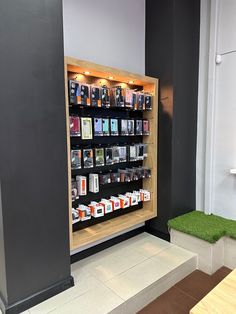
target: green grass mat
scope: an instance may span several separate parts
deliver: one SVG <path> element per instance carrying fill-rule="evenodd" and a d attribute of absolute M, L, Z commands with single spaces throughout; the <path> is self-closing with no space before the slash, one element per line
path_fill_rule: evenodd
<path fill-rule="evenodd" d="M 213 215 L 207 215 L 202 212 L 196 211 L 191 212 L 175 218 L 168 221 L 168 227 L 196 237 L 211 243 L 215 243 L 217 241 L 223 236 L 225 235 L 234 239 L 236 239 L 236 221 L 231 220 L 223 218 L 219 216 Z"/>

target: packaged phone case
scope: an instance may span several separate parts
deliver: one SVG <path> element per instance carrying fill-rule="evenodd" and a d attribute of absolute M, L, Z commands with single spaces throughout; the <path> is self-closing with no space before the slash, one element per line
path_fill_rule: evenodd
<path fill-rule="evenodd" d="M 120 181 L 120 173 L 118 172 L 112 172 L 110 173 L 111 183 L 121 182 Z"/>
<path fill-rule="evenodd" d="M 80 118 L 77 116 L 70 116 L 70 135 L 73 136 L 78 136 L 82 135 L 80 133 Z"/>
<path fill-rule="evenodd" d="M 119 134 L 118 121 L 119 120 L 115 118 L 111 118 L 110 121 L 110 132 L 112 136 L 118 136 Z"/>
<path fill-rule="evenodd" d="M 103 123 L 102 118 L 94 118 L 94 136 L 103 136 Z"/>
<path fill-rule="evenodd" d="M 145 109 L 144 94 L 145 93 L 140 92 L 137 94 L 137 98 L 138 110 L 143 110 Z"/>
<path fill-rule="evenodd" d="M 136 123 L 136 132 L 135 130 L 136 135 L 142 135 L 143 133 L 143 121 L 139 119 L 139 121 L 137 118 Z"/>
<path fill-rule="evenodd" d="M 126 89 L 125 92 L 125 107 L 130 109 L 134 109 L 133 95 L 134 91 L 130 89 Z"/>
<path fill-rule="evenodd" d="M 99 176 L 99 183 L 102 185 L 110 184 L 111 182 L 111 178 L 110 173 L 100 173 Z"/>
<path fill-rule="evenodd" d="M 115 163 L 119 163 L 120 161 L 120 150 L 119 146 L 113 146 L 112 149 L 112 157 L 114 165 Z"/>
<path fill-rule="evenodd" d="M 87 177 L 85 176 L 76 176 L 77 187 L 79 196 L 83 196 L 87 195 Z"/>
<path fill-rule="evenodd" d="M 78 211 L 74 208 L 72 208 L 72 224 L 74 224 L 80 221 L 79 215 Z"/>
<path fill-rule="evenodd" d="M 81 117 L 81 127 L 82 135 L 82 139 L 85 140 L 93 139 L 92 128 L 92 119 L 89 117 Z"/>
<path fill-rule="evenodd" d="M 104 158 L 104 149 L 102 148 L 95 148 L 95 165 L 96 167 L 103 166 L 104 166 L 105 163 Z"/>
<path fill-rule="evenodd" d="M 129 136 L 133 136 L 134 134 L 134 120 L 132 119 L 128 119 L 127 122 L 127 128 L 128 134 Z"/>
<path fill-rule="evenodd" d="M 127 146 L 119 146 L 119 162 L 126 162 L 127 160 Z"/>
<path fill-rule="evenodd" d="M 69 88 L 69 103 L 72 105 L 78 104 L 80 101 L 81 100 L 80 95 L 80 86 L 78 81 L 73 80 L 69 80 L 68 86 Z"/>
<path fill-rule="evenodd" d="M 104 85 L 103 87 L 102 85 L 101 92 L 101 101 L 102 107 L 104 107 L 109 108 L 110 106 L 110 89 Z"/>
<path fill-rule="evenodd" d="M 102 91 L 100 87 L 96 86 L 91 86 L 91 105 L 95 107 L 101 107 L 102 103 Z"/>
<path fill-rule="evenodd" d="M 121 135 L 125 136 L 129 135 L 128 130 L 128 120 L 126 119 L 121 119 Z"/>
<path fill-rule="evenodd" d="M 110 165 L 113 164 L 113 148 L 111 147 L 106 147 L 105 150 L 105 159 L 106 165 Z"/>
<path fill-rule="evenodd" d="M 137 145 L 130 145 L 129 148 L 129 160 L 132 161 L 136 161 L 138 159 L 137 156 Z"/>
<path fill-rule="evenodd" d="M 102 118 L 102 124 L 103 136 L 109 136 L 110 134 L 109 118 Z"/>
<path fill-rule="evenodd" d="M 145 94 L 145 110 L 152 110 L 152 96 L 149 94 Z"/>
<path fill-rule="evenodd" d="M 149 124 L 149 120 L 145 119 L 143 121 L 143 135 L 149 135 L 150 133 Z"/>
<path fill-rule="evenodd" d="M 144 158 L 144 144 L 137 144 L 135 145 L 136 147 L 136 152 L 137 160 L 143 160 Z"/>
<path fill-rule="evenodd" d="M 111 106 L 120 107 L 124 107 L 125 103 L 124 104 L 125 99 L 124 94 L 124 90 L 121 86 L 117 86 L 117 87 L 111 89 Z"/>
<path fill-rule="evenodd" d="M 80 169 L 81 167 L 81 150 L 79 149 L 75 149 L 71 150 L 71 168 L 74 169 Z"/>
<path fill-rule="evenodd" d="M 90 100 L 90 86 L 87 84 L 82 83 L 81 85 L 80 94 L 80 99 L 81 99 L 80 103 L 77 103 L 83 106 L 89 106 L 91 105 Z"/>
<path fill-rule="evenodd" d="M 93 149 L 89 148 L 87 149 L 83 149 L 83 162 L 84 168 L 90 168 L 94 167 L 93 160 Z"/>
<path fill-rule="evenodd" d="M 73 201 L 79 198 L 77 186 L 77 182 L 76 182 L 75 178 L 72 178 L 71 183 L 71 191 L 72 201 Z"/>
<path fill-rule="evenodd" d="M 94 174 L 90 173 L 89 176 L 89 191 L 93 193 L 98 193 L 99 191 L 99 176 L 98 174 Z"/>

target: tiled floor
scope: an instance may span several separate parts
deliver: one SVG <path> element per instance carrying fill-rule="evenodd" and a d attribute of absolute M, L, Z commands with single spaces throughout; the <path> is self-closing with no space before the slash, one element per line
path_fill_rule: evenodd
<path fill-rule="evenodd" d="M 143 233 L 97 254 L 83 260 L 72 265 L 72 274 L 75 280 L 75 286 L 72 288 L 32 308 L 26 313 L 35 314 L 44 314 L 48 313 L 55 314 L 76 314 L 131 313 L 135 313 L 153 300 L 159 295 L 196 269 L 196 255 L 153 236 L 147 233 Z"/>
<path fill-rule="evenodd" d="M 174 286 L 159 297 L 138 313 L 140 314 L 188 314 L 192 307 L 196 304 L 208 293 L 226 276 L 232 271 L 226 267 L 222 267 L 222 268 L 212 275 L 211 276 L 197 270 L 179 282 Z"/>

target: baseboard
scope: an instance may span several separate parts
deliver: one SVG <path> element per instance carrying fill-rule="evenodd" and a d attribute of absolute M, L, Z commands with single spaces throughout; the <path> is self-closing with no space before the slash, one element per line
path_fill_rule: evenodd
<path fill-rule="evenodd" d="M 143 226 L 138 228 L 127 232 L 123 234 L 113 238 L 89 248 L 75 254 L 71 255 L 71 263 L 74 263 L 85 258 L 97 253 L 110 247 L 121 242 L 133 237 L 143 232 L 145 232 L 145 226 Z"/>
<path fill-rule="evenodd" d="M 74 286 L 74 280 L 72 276 L 69 276 L 69 277 L 60 282 L 59 282 L 54 285 L 31 296 L 16 303 L 9 305 L 6 304 L 2 298 L 0 298 L 0 307 L 3 313 L 4 314 L 18 314 L 44 301 L 73 286 Z"/>

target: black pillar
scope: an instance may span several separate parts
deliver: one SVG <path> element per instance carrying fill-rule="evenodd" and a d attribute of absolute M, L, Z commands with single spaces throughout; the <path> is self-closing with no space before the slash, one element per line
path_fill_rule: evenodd
<path fill-rule="evenodd" d="M 0 305 L 3 311 L 9 313 L 18 313 L 73 285 L 73 280 L 70 274 L 70 265 L 68 213 L 66 134 L 64 83 L 64 71 L 62 5 L 61 0 L 2 0 L 0 4 L 0 149 L 0 291 Z"/>
<path fill-rule="evenodd" d="M 146 75 L 160 78 L 159 120 L 158 155 L 158 217 L 152 220 L 148 225 L 149 230 L 163 237 L 168 238 L 167 220 L 195 209 L 196 166 L 197 109 L 198 93 L 199 40 L 200 24 L 200 0 L 146 0 Z"/>

